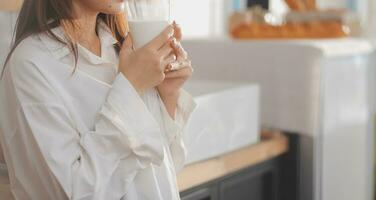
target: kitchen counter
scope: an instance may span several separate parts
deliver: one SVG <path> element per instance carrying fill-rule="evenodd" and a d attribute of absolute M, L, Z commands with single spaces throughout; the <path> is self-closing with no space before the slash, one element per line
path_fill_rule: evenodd
<path fill-rule="evenodd" d="M 214 39 L 198 40 L 187 40 L 182 43 L 195 66 L 195 74 L 192 81 L 200 80 L 217 81 L 246 81 L 260 85 L 260 123 L 264 127 L 275 128 L 284 132 L 297 134 L 300 138 L 299 155 L 299 199 L 310 200 L 328 200 L 339 199 L 343 200 L 366 199 L 371 199 L 373 188 L 372 181 L 373 163 L 369 158 L 373 157 L 373 137 L 374 82 L 375 48 L 368 40 L 353 38 L 340 38 L 342 39 L 310 40 L 221 40 Z"/>
<path fill-rule="evenodd" d="M 288 151 L 288 141 L 285 136 L 278 132 L 263 132 L 262 137 L 262 142 L 235 151 L 218 157 L 186 166 L 178 175 L 178 184 L 181 192 L 183 191 L 215 179 L 232 173 L 237 171 L 260 163 L 273 158 Z M 9 200 L 13 199 L 10 190 L 9 182 L 7 173 L 4 170 L 0 172 L 0 199 L 5 199 Z"/>
<path fill-rule="evenodd" d="M 262 134 L 262 138 L 261 142 L 232 152 L 218 157 L 186 166 L 178 175 L 178 184 L 180 191 L 183 191 L 200 185 L 235 172 L 271 159 L 280 155 L 288 151 L 288 140 L 285 136 L 278 132 L 272 132 L 264 131 Z"/>

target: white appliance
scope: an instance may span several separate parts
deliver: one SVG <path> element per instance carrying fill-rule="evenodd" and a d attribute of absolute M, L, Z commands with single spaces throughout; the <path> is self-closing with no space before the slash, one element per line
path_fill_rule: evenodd
<path fill-rule="evenodd" d="M 309 41 L 296 40 L 286 41 L 281 40 L 267 41 L 235 41 L 225 39 L 221 40 L 197 40 L 185 41 L 183 45 L 189 53 L 195 68 L 194 79 L 224 81 L 249 81 L 259 84 L 261 93 L 261 122 L 263 126 L 300 134 L 301 138 L 300 153 L 301 160 L 300 167 L 300 199 L 305 200 L 371 200 L 373 195 L 373 120 L 372 116 L 373 68 L 374 63 L 371 58 L 373 48 L 367 41 L 352 39 Z"/>
<path fill-rule="evenodd" d="M 184 137 L 185 144 L 188 151 L 186 164 L 188 164 L 212 158 L 259 142 L 260 137 L 259 120 L 259 91 L 258 86 L 245 82 L 208 81 L 204 80 L 189 81 L 184 88 L 193 95 L 197 104 L 196 108 L 193 112 L 187 125 Z"/>

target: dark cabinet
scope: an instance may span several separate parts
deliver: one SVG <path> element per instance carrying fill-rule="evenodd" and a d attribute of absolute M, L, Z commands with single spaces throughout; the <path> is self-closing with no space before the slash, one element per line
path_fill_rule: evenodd
<path fill-rule="evenodd" d="M 204 185 L 182 192 L 181 195 L 182 200 L 277 200 L 278 192 L 278 158 L 274 159 L 235 173 L 221 178 Z"/>
<path fill-rule="evenodd" d="M 220 183 L 219 190 L 220 196 L 219 200 L 228 200 L 232 199 L 241 200 L 277 200 L 278 192 L 277 188 L 278 180 L 278 174 L 277 169 L 273 167 L 268 168 L 255 170 L 251 169 L 228 178 Z"/>
<path fill-rule="evenodd" d="M 180 199 L 185 200 L 216 200 L 218 199 L 217 192 L 217 188 L 215 187 L 209 187 L 205 188 L 202 188 L 187 194 L 181 197 L 183 198 Z"/>
<path fill-rule="evenodd" d="M 181 192 L 181 196 L 182 200 L 299 200 L 299 173 L 299 153 L 300 137 L 298 134 L 290 133 L 285 133 L 289 141 L 289 150 L 288 152 L 258 164 L 236 172 L 191 189 Z"/>

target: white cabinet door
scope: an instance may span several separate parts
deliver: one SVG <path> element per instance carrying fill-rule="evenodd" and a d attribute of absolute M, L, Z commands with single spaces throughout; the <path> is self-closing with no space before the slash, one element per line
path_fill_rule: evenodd
<path fill-rule="evenodd" d="M 322 66 L 323 77 L 322 81 L 322 130 L 320 135 L 318 151 L 322 151 L 318 154 L 322 156 L 318 161 L 321 162 L 318 169 L 319 173 L 319 184 L 317 185 L 321 191 L 316 199 L 325 200 L 370 200 L 372 193 L 372 185 L 369 180 L 373 178 L 372 164 L 373 152 L 373 147 L 372 143 L 373 139 L 372 127 L 373 123 L 372 114 L 371 89 L 372 85 L 369 78 L 370 67 L 368 62 L 369 58 L 366 55 L 362 56 L 342 57 L 325 60 Z"/>

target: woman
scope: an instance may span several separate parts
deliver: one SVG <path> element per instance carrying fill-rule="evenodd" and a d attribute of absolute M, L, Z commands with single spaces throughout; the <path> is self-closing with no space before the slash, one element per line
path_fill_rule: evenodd
<path fill-rule="evenodd" d="M 182 141 L 182 131 L 195 105 L 190 95 L 180 88 L 193 72 L 184 50 L 180 45 L 181 33 L 179 26 L 171 25 L 152 41 L 140 49 L 133 50 L 131 38 L 127 34 L 122 9 L 122 0 L 25 0 L 19 16 L 14 47 L 7 59 L 0 85 L 0 124 L 1 140 L 10 176 L 12 192 L 16 199 L 50 200 L 71 199 L 105 200 L 118 199 L 148 199 L 159 200 L 180 199 L 176 182 L 176 172 L 183 167 L 185 151 Z M 169 70 L 176 61 L 181 64 L 179 71 Z"/>

